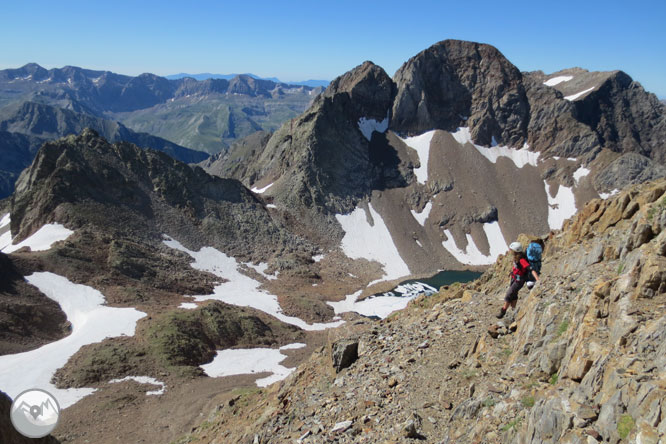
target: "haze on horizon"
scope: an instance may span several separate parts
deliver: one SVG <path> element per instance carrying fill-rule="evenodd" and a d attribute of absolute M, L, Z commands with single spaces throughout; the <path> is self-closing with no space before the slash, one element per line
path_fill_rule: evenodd
<path fill-rule="evenodd" d="M 536 7 L 529 1 L 507 2 L 482 1 L 471 7 L 460 2 L 418 1 L 409 5 L 391 0 L 378 7 L 370 3 L 344 0 L 329 5 L 298 0 L 282 4 L 260 0 L 251 4 L 204 0 L 191 7 L 151 0 L 138 3 L 125 0 L 104 3 L 73 0 L 59 5 L 39 0 L 35 2 L 9 2 L 3 5 L 3 15 L 0 19 L 0 38 L 5 43 L 0 61 L 0 69 L 16 68 L 32 62 L 48 68 L 70 65 L 131 75 L 149 72 L 160 75 L 187 73 L 251 73 L 264 77 L 276 77 L 283 81 L 331 80 L 368 59 L 379 65 L 391 75 L 408 59 L 436 42 L 449 38 L 482 42 L 495 46 L 522 71 L 542 70 L 549 73 L 576 66 L 591 70 L 623 70 L 661 98 L 666 98 L 666 29 L 662 26 L 666 13 L 666 2 L 640 0 L 628 5 L 621 1 L 555 2 Z"/>

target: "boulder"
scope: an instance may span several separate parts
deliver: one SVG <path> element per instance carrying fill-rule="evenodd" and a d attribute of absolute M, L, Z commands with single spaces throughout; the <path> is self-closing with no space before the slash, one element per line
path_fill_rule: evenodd
<path fill-rule="evenodd" d="M 337 372 L 338 372 L 352 365 L 358 358 L 358 350 L 359 340 L 341 340 L 336 342 L 332 346 L 332 355 L 333 365 Z"/>

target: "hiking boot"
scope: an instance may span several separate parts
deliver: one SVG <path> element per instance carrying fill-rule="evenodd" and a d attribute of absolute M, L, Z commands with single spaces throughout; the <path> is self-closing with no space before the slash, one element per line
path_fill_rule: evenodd
<path fill-rule="evenodd" d="M 503 318 L 506 313 L 506 310 L 503 308 L 502 307 L 498 315 L 495 316 L 499 319 Z"/>
<path fill-rule="evenodd" d="M 530 290 L 534 288 L 535 284 L 535 282 L 530 281 L 526 284 L 528 288 L 529 290 L 530 288 Z"/>

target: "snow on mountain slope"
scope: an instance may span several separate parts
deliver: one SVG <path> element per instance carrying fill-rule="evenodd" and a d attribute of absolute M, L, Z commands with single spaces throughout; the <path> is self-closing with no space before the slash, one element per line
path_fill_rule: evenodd
<path fill-rule="evenodd" d="M 58 389 L 50 381 L 55 372 L 66 364 L 69 358 L 85 345 L 99 342 L 107 338 L 134 334 L 137 321 L 147 314 L 132 308 L 118 308 L 104 306 L 105 298 L 100 292 L 89 286 L 75 284 L 63 277 L 49 272 L 38 272 L 26 277 L 27 281 L 61 306 L 72 326 L 72 333 L 63 339 L 50 343 L 32 351 L 11 355 L 0 356 L 0 387 L 14 398 L 23 391 L 32 388 L 42 388 L 56 396 L 62 408 L 67 408 L 96 390 L 91 388 L 69 389 Z"/>
<path fill-rule="evenodd" d="M 452 233 L 448 230 L 443 230 L 448 239 L 442 242 L 443 246 L 461 263 L 469 265 L 488 265 L 494 263 L 499 255 L 508 252 L 508 246 L 497 221 L 483 224 L 483 229 L 486 234 L 490 250 L 489 254 L 485 255 L 479 250 L 470 234 L 466 234 L 466 238 L 468 243 L 464 251 L 457 247 L 453 238 Z"/>
<path fill-rule="evenodd" d="M 543 82 L 544 85 L 551 86 L 551 87 L 560 84 L 560 83 L 569 81 L 573 79 L 575 77 L 568 75 L 564 76 L 559 76 L 555 77 Z"/>
<path fill-rule="evenodd" d="M 186 253 L 196 260 L 190 265 L 196 269 L 210 272 L 229 281 L 217 285 L 214 289 L 214 293 L 210 295 L 199 295 L 193 296 L 195 301 L 218 300 L 233 305 L 258 309 L 288 324 L 294 325 L 305 330 L 322 330 L 342 325 L 345 321 L 336 321 L 328 323 L 319 323 L 309 324 L 299 318 L 288 316 L 283 313 L 276 296 L 260 289 L 261 283 L 239 272 L 238 268 L 239 264 L 235 259 L 211 247 L 205 247 L 198 251 L 189 250 L 179 242 L 165 235 L 163 243 L 169 247 Z M 190 302 L 185 305 L 180 308 L 191 308 Z"/>
<path fill-rule="evenodd" d="M 417 212 L 413 210 L 411 210 L 411 212 L 414 217 L 419 223 L 419 224 L 423 226 L 429 215 L 432 209 L 432 202 L 428 202 L 424 207 L 422 211 L 421 212 Z"/>
<path fill-rule="evenodd" d="M 470 131 L 468 127 L 461 127 L 455 132 L 450 134 L 462 145 L 469 143 L 473 145 L 478 151 L 492 163 L 496 163 L 499 157 L 503 157 L 510 158 L 519 169 L 527 165 L 537 166 L 540 153 L 538 152 L 529 151 L 529 147 L 526 145 L 521 149 L 517 149 L 504 146 L 500 146 L 484 147 L 473 143 Z"/>
<path fill-rule="evenodd" d="M 345 232 L 341 245 L 343 251 L 349 258 L 363 258 L 377 261 L 383 265 L 385 274 L 382 280 L 393 280 L 410 274 L 409 268 L 401 256 L 384 221 L 377 211 L 369 203 L 368 207 L 369 215 L 373 222 L 369 223 L 367 212 L 362 208 L 357 208 L 351 213 L 347 215 L 335 215 Z"/>
<path fill-rule="evenodd" d="M 359 129 L 365 138 L 370 141 L 372 137 L 372 133 L 376 131 L 376 132 L 383 133 L 387 131 L 389 124 L 389 119 L 387 111 L 387 116 L 381 121 L 370 118 L 361 117 L 358 122 Z"/>
<path fill-rule="evenodd" d="M 576 100 L 581 97 L 590 92 L 596 88 L 595 86 L 592 87 L 582 91 L 575 94 L 564 97 L 565 100 L 572 101 Z"/>
<path fill-rule="evenodd" d="M 44 251 L 50 249 L 53 243 L 65 240 L 74 232 L 66 228 L 61 224 L 60 223 L 48 224 L 43 226 L 32 235 L 17 244 L 13 244 L 10 230 L 0 235 L 0 249 L 3 253 L 8 254 L 18 250 L 24 247 L 30 247 L 31 251 Z M 7 225 L 10 221 L 10 216 L 6 215 L 1 222 Z M 3 224 L 0 228 L 4 226 Z"/>
<path fill-rule="evenodd" d="M 565 220 L 574 215 L 577 211 L 575 201 L 575 197 L 572 188 L 560 185 L 556 195 L 552 196 L 550 192 L 550 187 L 545 180 L 544 183 L 548 199 L 548 222 L 551 229 L 561 229 Z"/>
<path fill-rule="evenodd" d="M 219 350 L 212 362 L 200 366 L 209 377 L 219 377 L 248 374 L 263 373 L 273 373 L 269 376 L 264 378 L 256 379 L 255 384 L 259 387 L 265 387 L 273 383 L 284 379 L 292 373 L 295 369 L 285 367 L 280 363 L 288 357 L 280 351 L 302 348 L 306 345 L 299 342 L 283 346 L 278 349 L 259 348 L 245 349 L 231 349 Z"/>
<path fill-rule="evenodd" d="M 404 138 L 403 142 L 415 150 L 418 155 L 420 163 L 420 167 L 414 169 L 414 173 L 416 176 L 419 183 L 425 184 L 428 179 L 428 165 L 430 148 L 430 144 L 436 131 L 432 130 L 417 136 Z"/>

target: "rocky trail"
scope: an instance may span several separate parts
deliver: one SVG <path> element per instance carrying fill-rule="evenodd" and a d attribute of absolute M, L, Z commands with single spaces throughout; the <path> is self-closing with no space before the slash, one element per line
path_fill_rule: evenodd
<path fill-rule="evenodd" d="M 593 200 L 559 232 L 552 232 L 547 240 L 542 281 L 530 292 L 522 289 L 517 310 L 498 322 L 497 315 L 508 280 L 508 257 L 503 257 L 475 283 L 444 288 L 436 296 L 416 298 L 407 309 L 381 321 L 361 319 L 329 334 L 329 345 L 320 349 L 284 382 L 244 395 L 217 406 L 194 432 L 178 443 L 310 443 L 507 442 L 570 443 L 621 442 L 659 443 L 665 437 L 666 377 L 666 275 L 666 181 L 632 188 L 607 201 Z M 340 348 L 353 352 L 356 346 L 359 358 L 337 373 L 333 365 Z"/>

